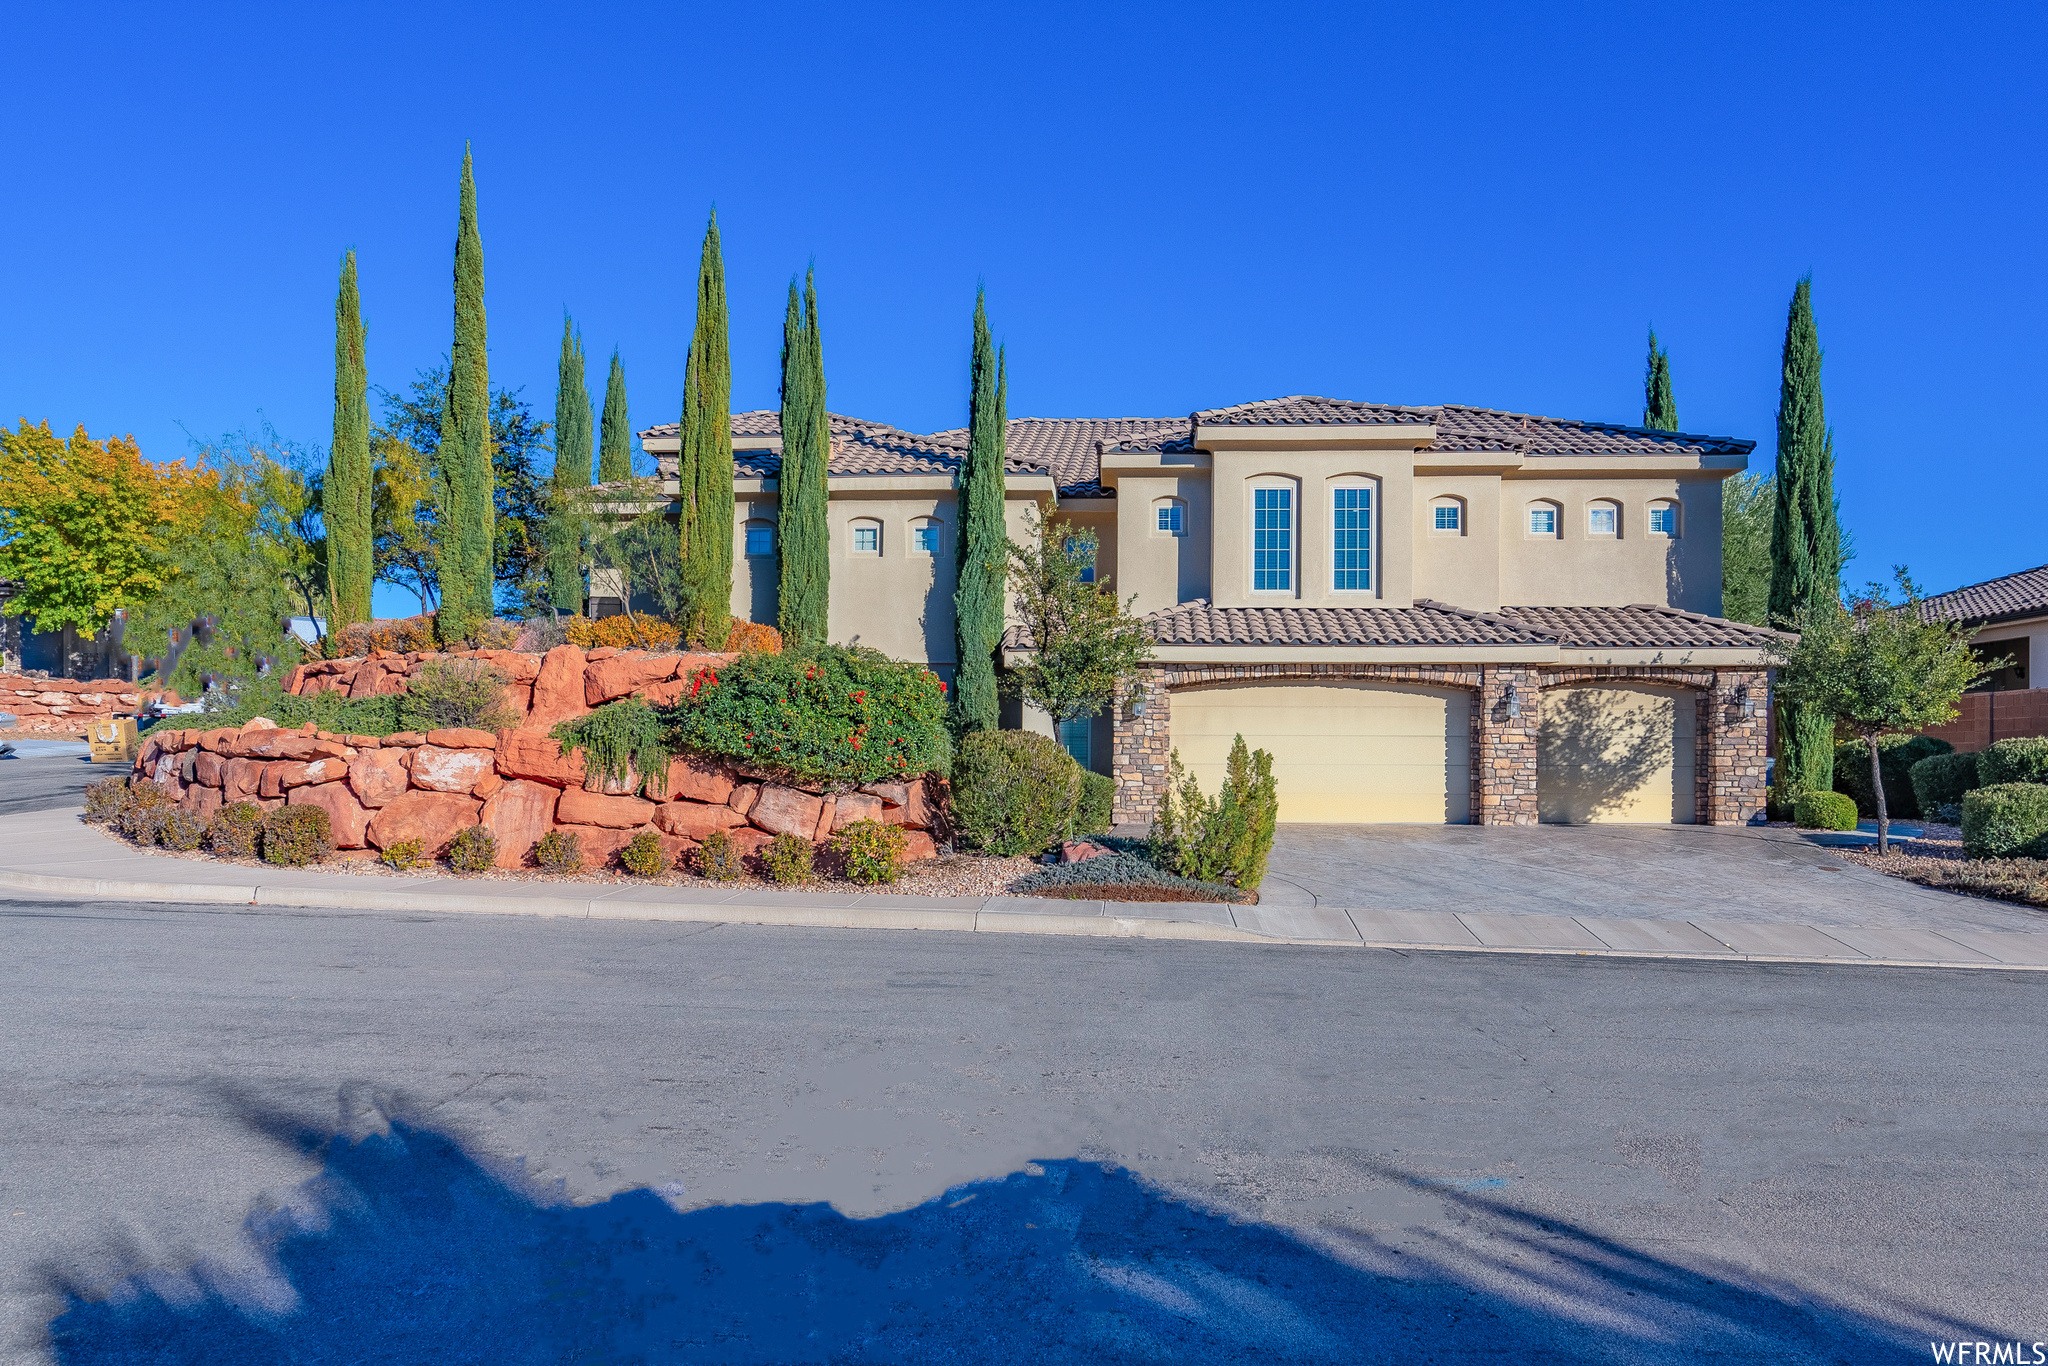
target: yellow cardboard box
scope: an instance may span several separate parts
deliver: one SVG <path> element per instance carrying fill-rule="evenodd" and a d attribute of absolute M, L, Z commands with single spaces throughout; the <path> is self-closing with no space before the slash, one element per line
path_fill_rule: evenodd
<path fill-rule="evenodd" d="M 94 763 L 132 763 L 139 747 L 137 724 L 131 716 L 92 721 L 89 733 L 90 761 Z"/>

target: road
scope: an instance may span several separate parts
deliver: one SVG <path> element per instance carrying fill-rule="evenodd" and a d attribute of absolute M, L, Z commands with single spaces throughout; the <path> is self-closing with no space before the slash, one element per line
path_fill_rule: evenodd
<path fill-rule="evenodd" d="M 0 1361 L 513 1361 L 1924 1361 L 1931 1338 L 2045 1338 L 2042 1058 L 2048 1058 L 2048 983 L 2038 974 L 1470 956 L 1170 942 L 0 902 Z"/>
<path fill-rule="evenodd" d="M 123 774 L 126 770 L 117 765 L 92 765 L 77 755 L 48 753 L 55 747 L 44 741 L 15 741 L 25 752 L 34 747 L 34 755 L 0 759 L 0 815 L 80 805 L 85 787 L 100 779 Z"/>

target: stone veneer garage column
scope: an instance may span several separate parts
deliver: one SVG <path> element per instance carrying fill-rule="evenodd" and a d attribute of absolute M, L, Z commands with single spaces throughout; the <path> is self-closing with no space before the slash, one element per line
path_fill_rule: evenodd
<path fill-rule="evenodd" d="M 1538 820 L 1537 738 L 1540 721 L 1540 694 L 1534 670 L 1524 666 L 1496 665 L 1484 668 L 1478 706 L 1474 715 L 1474 823 L 1482 825 L 1534 825 Z M 1517 716 L 1510 716 L 1509 687 L 1514 688 Z"/>
<path fill-rule="evenodd" d="M 1715 670 L 1706 715 L 1704 819 L 1711 824 L 1748 824 L 1763 808 L 1766 796 L 1768 689 L 1765 671 Z M 1745 715 L 1745 696 L 1749 715 Z"/>
<path fill-rule="evenodd" d="M 1164 671 L 1145 670 L 1114 706 L 1112 717 L 1112 774 L 1116 783 L 1113 817 L 1117 823 L 1149 823 L 1157 811 L 1159 799 L 1166 787 L 1171 745 L 1171 696 Z M 1134 715 L 1134 709 L 1142 702 L 1144 715 Z"/>

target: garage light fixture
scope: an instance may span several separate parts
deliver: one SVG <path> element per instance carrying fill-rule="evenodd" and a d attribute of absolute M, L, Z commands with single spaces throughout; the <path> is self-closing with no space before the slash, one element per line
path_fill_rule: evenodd
<path fill-rule="evenodd" d="M 1511 719 L 1518 719 L 1521 714 L 1521 707 L 1517 689 L 1512 682 L 1506 686 L 1504 695 L 1507 711 L 1507 716 Z"/>
<path fill-rule="evenodd" d="M 1141 717 L 1146 714 L 1147 706 L 1145 697 L 1141 694 L 1132 701 L 1130 708 L 1130 715 L 1134 717 Z"/>
<path fill-rule="evenodd" d="M 1746 719 L 1753 718 L 1755 705 L 1748 683 L 1742 683 L 1737 686 L 1734 692 L 1734 698 L 1740 707 L 1742 716 Z"/>

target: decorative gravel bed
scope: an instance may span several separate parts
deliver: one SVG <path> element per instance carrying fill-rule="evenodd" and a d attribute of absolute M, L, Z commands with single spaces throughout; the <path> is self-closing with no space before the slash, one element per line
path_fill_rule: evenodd
<path fill-rule="evenodd" d="M 1833 851 L 1845 860 L 1872 870 L 1940 890 L 2048 909 L 2048 860 L 2024 859 L 1973 859 L 1964 852 L 1959 828 L 1928 822 L 1913 822 L 1923 832 L 1917 837 L 1892 837 L 1892 853 L 1880 857 L 1874 845 L 1838 848 Z"/>

